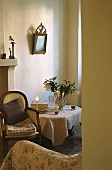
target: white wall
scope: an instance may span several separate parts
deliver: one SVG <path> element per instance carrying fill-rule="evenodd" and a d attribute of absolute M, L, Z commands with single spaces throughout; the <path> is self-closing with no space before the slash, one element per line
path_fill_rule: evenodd
<path fill-rule="evenodd" d="M 106 169 L 111 170 L 112 168 L 112 109 L 112 80 L 111 76 L 112 68 L 112 21 L 111 23 L 112 15 L 112 1 L 98 0 L 82 0 L 82 46 L 83 52 L 82 50 L 83 58 L 83 75 L 82 98 L 82 105 L 83 109 L 82 120 L 82 125 L 83 131 L 82 129 L 83 139 L 83 160 L 82 164 L 83 166 L 83 170 L 104 170 Z"/>
<path fill-rule="evenodd" d="M 17 1 L 9 0 L 3 0 L 4 15 L 3 20 L 4 18 L 4 36 L 5 52 L 7 53 L 7 57 L 10 55 L 8 50 L 10 45 L 8 40 L 10 35 L 13 37 L 16 43 L 15 48 L 15 56 L 18 60 L 18 65 L 15 69 L 15 89 L 23 91 L 27 95 L 30 103 L 37 95 L 42 99 L 47 100 L 47 93 L 44 88 L 43 83 L 45 79 L 57 75 L 59 80 L 63 79 L 66 75 L 66 66 L 65 62 L 66 58 L 66 52 L 65 47 L 66 43 L 65 38 L 65 33 L 64 29 L 65 25 L 66 7 L 66 1 L 64 0 L 60 1 L 44 0 L 43 1 L 39 0 L 21 0 Z M 45 55 L 39 54 L 32 55 L 30 53 L 32 46 L 31 39 L 32 33 L 32 29 L 36 29 L 41 21 L 47 30 L 48 37 L 46 53 Z M 29 43 L 30 45 L 30 52 L 29 49 Z M 45 98 L 46 95 L 46 99 Z"/>
<path fill-rule="evenodd" d="M 2 27 L 0 24 L 0 34 L 1 38 L 0 45 L 0 53 L 3 53 L 3 44 L 5 47 L 4 53 L 5 51 L 8 59 L 9 55 L 9 46 L 10 48 L 9 38 L 10 34 L 14 39 L 16 43 L 15 46 L 15 56 L 18 60 L 18 66 L 16 66 L 14 76 L 15 74 L 14 86 L 15 90 L 19 90 L 24 92 L 27 96 L 30 104 L 37 95 L 44 100 L 48 100 L 49 93 L 44 89 L 43 83 L 45 79 L 48 79 L 54 76 L 58 76 L 58 81 L 61 82 L 65 79 L 72 80 L 70 81 L 76 80 L 76 85 L 78 86 L 77 81 L 78 83 L 77 54 L 77 45 L 78 11 L 78 0 L 70 0 L 72 1 L 66 0 L 28 0 L 0 0 L 0 9 L 1 7 L 0 16 L 1 20 L 3 24 Z M 32 45 L 32 30 L 35 30 L 41 22 L 42 22 L 47 30 L 48 37 L 47 41 L 46 55 L 40 54 L 31 55 Z M 77 104 L 77 95 L 73 94 L 70 98 L 70 103 Z"/>

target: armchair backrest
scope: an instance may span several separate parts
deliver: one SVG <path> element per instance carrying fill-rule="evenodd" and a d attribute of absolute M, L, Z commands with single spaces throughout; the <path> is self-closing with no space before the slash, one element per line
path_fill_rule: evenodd
<path fill-rule="evenodd" d="M 27 110 L 28 106 L 28 102 L 27 98 L 24 93 L 23 93 L 19 91 L 9 91 L 4 93 L 3 93 L 0 98 L 1 98 L 0 105 L 7 103 L 15 99 L 19 98 L 22 104 L 25 111 Z"/>

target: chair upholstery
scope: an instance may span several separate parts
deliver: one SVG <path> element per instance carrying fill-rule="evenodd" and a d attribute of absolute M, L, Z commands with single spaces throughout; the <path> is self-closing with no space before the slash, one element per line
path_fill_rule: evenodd
<path fill-rule="evenodd" d="M 11 169 L 16 170 L 54 170 L 81 170 L 82 168 L 82 154 L 81 152 L 77 154 L 71 155 L 67 155 L 59 153 L 58 152 L 47 149 L 32 142 L 31 142 L 23 140 L 18 142 L 11 148 L 11 149 L 8 153 L 0 169 L 1 170 L 7 170 Z"/>
<path fill-rule="evenodd" d="M 2 139 L 3 143 L 3 153 L 6 151 L 7 147 L 7 140 L 12 140 L 16 139 L 17 140 L 35 138 L 33 137 L 38 137 L 39 143 L 41 143 L 41 130 L 39 118 L 39 113 L 38 111 L 28 107 L 28 102 L 27 98 L 25 94 L 19 91 L 9 91 L 4 93 L 3 93 L 0 98 L 0 131 L 1 129 L 0 135 Z"/>
<path fill-rule="evenodd" d="M 13 125 L 6 125 L 6 135 L 12 135 L 16 136 L 21 135 L 28 135 L 36 133 L 36 127 L 32 121 L 31 118 L 28 118 L 23 121 Z"/>

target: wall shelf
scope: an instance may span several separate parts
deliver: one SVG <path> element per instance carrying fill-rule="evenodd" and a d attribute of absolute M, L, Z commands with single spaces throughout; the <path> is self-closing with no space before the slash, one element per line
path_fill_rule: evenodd
<path fill-rule="evenodd" d="M 18 65 L 17 59 L 0 59 L 0 64 L 1 68 L 3 66 L 14 66 Z"/>

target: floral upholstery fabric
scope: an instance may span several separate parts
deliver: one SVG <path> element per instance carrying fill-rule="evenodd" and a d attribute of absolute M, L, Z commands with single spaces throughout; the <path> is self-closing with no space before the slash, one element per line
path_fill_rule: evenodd
<path fill-rule="evenodd" d="M 27 119 L 18 123 L 14 125 L 6 125 L 6 134 L 9 135 L 17 135 L 15 136 L 20 135 L 27 135 L 32 134 L 36 132 L 36 128 L 33 122 L 30 118 L 27 118 Z"/>
<path fill-rule="evenodd" d="M 82 155 L 81 153 L 69 156 L 53 151 L 50 150 L 38 145 L 31 142 L 22 140 L 22 141 L 17 142 L 12 148 L 7 155 L 2 165 L 0 170 L 62 170 L 60 169 L 67 170 L 81 170 L 82 168 L 81 163 L 82 165 Z"/>

